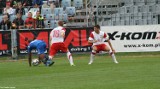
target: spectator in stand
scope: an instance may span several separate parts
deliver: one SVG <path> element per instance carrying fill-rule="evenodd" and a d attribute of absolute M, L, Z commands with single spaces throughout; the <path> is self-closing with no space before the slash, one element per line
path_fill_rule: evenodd
<path fill-rule="evenodd" d="M 13 15 L 15 11 L 11 6 L 10 8 L 10 3 L 7 3 L 5 9 L 4 7 L 3 14 L 9 13 L 7 14 L 12 15 Z"/>
<path fill-rule="evenodd" d="M 33 5 L 35 8 L 39 8 L 40 10 L 40 12 L 43 4 L 43 0 L 33 0 Z"/>
<path fill-rule="evenodd" d="M 44 22 L 44 18 L 41 16 L 40 11 L 37 11 L 36 14 L 36 19 L 35 20 L 36 24 L 36 28 L 44 28 L 45 27 Z"/>
<path fill-rule="evenodd" d="M 10 22 L 7 14 L 5 14 L 4 16 L 3 14 L 3 19 L 0 24 L 0 29 L 5 30 L 9 30 L 11 27 L 11 20 Z"/>
<path fill-rule="evenodd" d="M 62 0 L 53 0 L 56 7 L 60 7 L 61 5 Z"/>
<path fill-rule="evenodd" d="M 22 18 L 22 14 L 21 13 L 17 13 L 16 16 L 18 17 L 14 19 L 12 23 L 12 28 L 15 29 L 23 29 L 24 27 L 24 20 Z"/>
<path fill-rule="evenodd" d="M 32 17 L 32 13 L 30 12 L 29 11 L 27 19 L 25 21 L 25 27 L 29 29 L 34 28 L 35 28 L 35 21 Z"/>
<path fill-rule="evenodd" d="M 3 12 L 3 8 L 6 7 L 6 0 L 0 0 L 0 14 L 4 13 Z"/>
<path fill-rule="evenodd" d="M 16 10 L 16 14 L 18 13 L 22 13 L 20 14 L 25 15 L 25 11 L 23 7 L 21 2 L 18 2 L 18 8 Z"/>
<path fill-rule="evenodd" d="M 21 0 L 10 0 L 10 5 L 11 7 L 16 9 L 17 7 L 18 2 L 21 2 Z"/>
<path fill-rule="evenodd" d="M 54 14 L 54 8 L 56 7 L 55 2 L 54 0 L 48 0 L 48 5 L 49 5 L 51 9 L 51 13 Z"/>
<path fill-rule="evenodd" d="M 21 0 L 24 7 L 28 7 L 28 8 L 32 6 L 32 0 Z"/>
<path fill-rule="evenodd" d="M 46 2 L 43 2 L 42 8 L 48 8 L 51 7 L 47 4 L 48 2 L 48 1 L 44 1 Z"/>

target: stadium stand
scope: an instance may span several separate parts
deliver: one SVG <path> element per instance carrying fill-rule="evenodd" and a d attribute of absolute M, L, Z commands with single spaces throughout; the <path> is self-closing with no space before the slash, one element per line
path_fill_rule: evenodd
<path fill-rule="evenodd" d="M 158 3 L 158 0 L 157 1 L 155 0 L 124 0 L 118 4 L 116 8 L 117 8 L 117 11 L 112 10 L 112 12 L 108 12 L 106 13 L 110 13 L 111 17 L 107 18 L 105 18 L 109 16 L 104 17 L 106 16 L 103 14 L 104 19 L 103 23 L 111 22 L 111 24 L 110 23 L 106 24 L 102 24 L 104 25 L 113 25 L 111 26 L 118 25 L 141 25 L 154 24 L 158 24 L 158 20 L 159 10 L 158 10 L 160 6 Z M 106 10 L 101 9 L 103 10 L 102 12 Z M 107 7 L 106 9 L 108 9 Z"/>

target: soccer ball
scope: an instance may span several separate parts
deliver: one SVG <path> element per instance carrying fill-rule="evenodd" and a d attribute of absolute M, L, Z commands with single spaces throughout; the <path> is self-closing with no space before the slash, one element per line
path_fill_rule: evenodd
<path fill-rule="evenodd" d="M 32 65 L 35 66 L 39 65 L 39 60 L 37 59 L 33 59 L 32 61 Z"/>

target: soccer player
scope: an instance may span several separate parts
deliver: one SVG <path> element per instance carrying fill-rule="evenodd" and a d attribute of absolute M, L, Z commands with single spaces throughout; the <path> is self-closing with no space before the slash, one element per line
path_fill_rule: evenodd
<path fill-rule="evenodd" d="M 55 62 L 53 62 L 50 60 L 49 59 L 47 55 L 45 54 L 46 48 L 46 43 L 44 41 L 35 39 L 36 40 L 32 40 L 28 46 L 28 58 L 29 66 L 31 66 L 32 57 L 31 59 L 32 55 L 32 52 L 31 54 L 32 49 L 37 49 L 38 53 L 39 65 L 42 61 L 46 66 L 50 66 Z"/>
<path fill-rule="evenodd" d="M 99 25 L 95 25 L 94 28 L 94 30 L 90 35 L 88 42 L 91 44 L 93 44 L 92 47 L 92 52 L 90 56 L 90 60 L 88 64 L 89 64 L 89 65 L 93 63 L 94 59 L 94 57 L 96 54 L 97 53 L 101 51 L 104 51 L 109 52 L 109 53 L 111 56 L 114 62 L 114 63 L 118 63 L 118 61 L 116 59 L 115 55 L 115 51 L 112 46 L 108 36 L 107 35 L 107 34 L 100 30 L 100 26 Z M 105 44 L 105 42 L 106 40 L 109 44 L 110 48 Z"/>
<path fill-rule="evenodd" d="M 58 51 L 61 51 L 67 53 L 67 57 L 71 66 L 75 66 L 73 62 L 73 59 L 71 54 L 67 47 L 65 46 L 64 42 L 65 32 L 65 28 L 63 26 L 63 21 L 58 21 L 58 27 L 55 28 L 51 31 L 50 36 L 50 41 L 51 47 L 50 48 L 49 59 L 52 59 Z"/>

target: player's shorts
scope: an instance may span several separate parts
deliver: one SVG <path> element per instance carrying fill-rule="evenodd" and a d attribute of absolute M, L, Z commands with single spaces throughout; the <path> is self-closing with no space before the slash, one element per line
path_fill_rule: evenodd
<path fill-rule="evenodd" d="M 95 52 L 99 53 L 99 51 L 105 51 L 105 49 L 107 45 L 105 44 L 101 44 L 97 45 L 93 45 L 97 47 L 97 51 Z"/>
<path fill-rule="evenodd" d="M 54 56 L 58 51 L 65 52 L 67 52 L 67 48 L 68 49 L 65 45 L 64 42 L 61 42 L 57 43 L 53 43 L 51 46 L 51 48 L 49 54 L 50 56 Z"/>
<path fill-rule="evenodd" d="M 37 46 L 38 55 L 39 54 L 44 54 L 46 50 L 46 43 L 42 42 Z"/>

